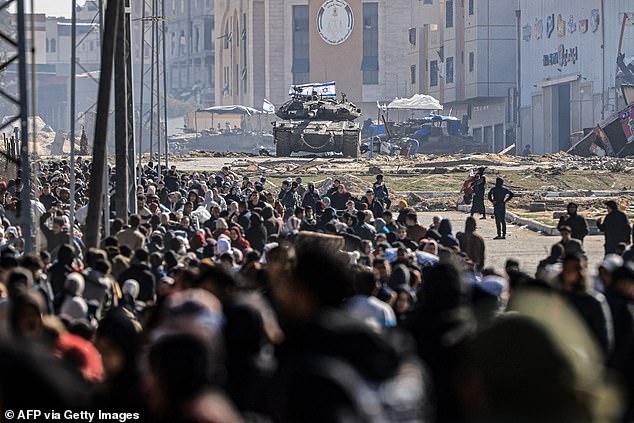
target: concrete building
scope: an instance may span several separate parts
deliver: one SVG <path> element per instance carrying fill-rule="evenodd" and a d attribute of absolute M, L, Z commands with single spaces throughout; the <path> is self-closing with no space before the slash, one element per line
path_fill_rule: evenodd
<path fill-rule="evenodd" d="M 521 11 L 520 48 L 521 65 L 520 78 L 521 82 L 520 103 L 521 142 L 531 146 L 533 153 L 542 154 L 568 149 L 571 144 L 571 135 L 593 127 L 603 119 L 624 106 L 616 82 L 616 61 L 623 17 L 625 12 L 634 13 L 634 3 L 630 0 L 559 0 L 555 2 L 543 0 L 519 0 L 519 7 Z M 622 50 L 627 56 L 634 56 L 634 27 L 631 21 L 623 33 Z"/>
<path fill-rule="evenodd" d="M 492 151 L 499 151 L 515 142 L 514 130 L 515 126 L 513 108 L 515 96 L 517 57 L 515 2 L 507 0 L 440 0 L 437 5 L 441 14 L 438 23 L 426 26 L 427 50 L 427 92 L 438 99 L 444 106 L 444 113 L 464 119 L 474 137 L 489 146 Z"/>
<path fill-rule="evenodd" d="M 423 24 L 434 22 L 438 10 L 427 0 L 385 0 L 375 1 L 353 0 L 229 0 L 215 4 L 217 46 L 216 51 L 216 104 L 241 104 L 261 108 L 264 97 L 278 105 L 288 100 L 289 87 L 293 84 L 336 81 L 338 93 L 344 93 L 370 116 L 376 116 L 376 103 L 392 101 L 396 96 L 404 97 L 419 92 L 424 78 L 424 51 L 421 37 Z"/>
<path fill-rule="evenodd" d="M 166 36 L 167 78 L 168 92 L 173 96 L 182 100 L 188 100 L 192 99 L 198 104 L 205 107 L 213 105 L 214 101 L 214 43 L 216 38 L 214 28 L 214 0 L 166 0 L 167 32 Z"/>

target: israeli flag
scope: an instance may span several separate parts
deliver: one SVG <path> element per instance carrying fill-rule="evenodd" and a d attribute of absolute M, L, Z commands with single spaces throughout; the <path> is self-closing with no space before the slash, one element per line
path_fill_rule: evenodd
<path fill-rule="evenodd" d="M 309 96 L 313 95 L 313 92 L 324 97 L 336 97 L 336 85 L 334 81 L 326 83 L 313 83 L 309 84 L 295 85 L 291 86 L 289 91 L 289 95 L 296 95 Z"/>
<path fill-rule="evenodd" d="M 275 107 L 271 102 L 266 99 L 264 99 L 263 102 L 262 109 L 264 113 L 266 113 L 270 114 L 275 113 Z"/>

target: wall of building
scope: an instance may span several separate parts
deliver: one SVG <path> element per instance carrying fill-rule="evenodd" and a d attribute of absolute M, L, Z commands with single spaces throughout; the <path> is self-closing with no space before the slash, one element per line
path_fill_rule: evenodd
<path fill-rule="evenodd" d="M 569 121 L 571 134 L 594 126 L 606 116 L 618 109 L 615 79 L 616 73 L 616 59 L 623 12 L 634 12 L 634 6 L 630 0 L 560 0 L 556 4 L 543 0 L 520 0 L 521 16 L 521 107 L 522 143 L 532 145 L 534 153 L 540 154 L 558 151 L 565 146 L 558 130 Z M 624 34 L 623 51 L 634 56 L 634 27 L 628 27 Z M 570 86 L 569 116 L 558 100 L 561 87 Z"/>
<path fill-rule="evenodd" d="M 494 151 L 499 151 L 515 141 L 513 104 L 516 81 L 516 22 L 514 2 L 506 0 L 440 0 L 435 6 L 438 11 L 438 20 L 427 27 L 426 61 L 426 73 L 427 92 L 438 99 L 445 106 L 444 113 L 461 118 L 467 116 L 469 120 L 469 134 L 487 144 Z M 433 70 L 434 66 L 437 70 L 434 79 Z"/>

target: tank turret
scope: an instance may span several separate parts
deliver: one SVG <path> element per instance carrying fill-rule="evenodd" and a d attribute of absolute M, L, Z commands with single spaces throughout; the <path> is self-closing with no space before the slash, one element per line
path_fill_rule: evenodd
<path fill-rule="evenodd" d="M 276 116 L 283 120 L 274 122 L 273 133 L 278 156 L 288 156 L 293 152 L 302 151 L 315 152 L 326 152 L 331 151 L 343 153 L 346 157 L 358 157 L 360 146 L 360 124 L 352 122 L 361 115 L 361 109 L 346 99 L 343 93 L 341 99 L 317 95 L 314 91 L 311 95 L 302 95 L 301 89 L 297 89 L 292 98 L 277 109 Z"/>

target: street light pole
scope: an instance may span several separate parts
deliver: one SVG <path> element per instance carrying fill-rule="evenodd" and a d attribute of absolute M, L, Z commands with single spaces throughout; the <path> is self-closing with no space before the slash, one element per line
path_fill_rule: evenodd
<path fill-rule="evenodd" d="M 75 194 L 76 190 L 75 169 L 75 126 L 76 104 L 76 0 L 71 0 L 72 13 L 71 36 L 71 53 L 70 76 L 70 164 L 70 219 L 69 242 L 71 246 L 74 245 L 75 206 Z"/>

